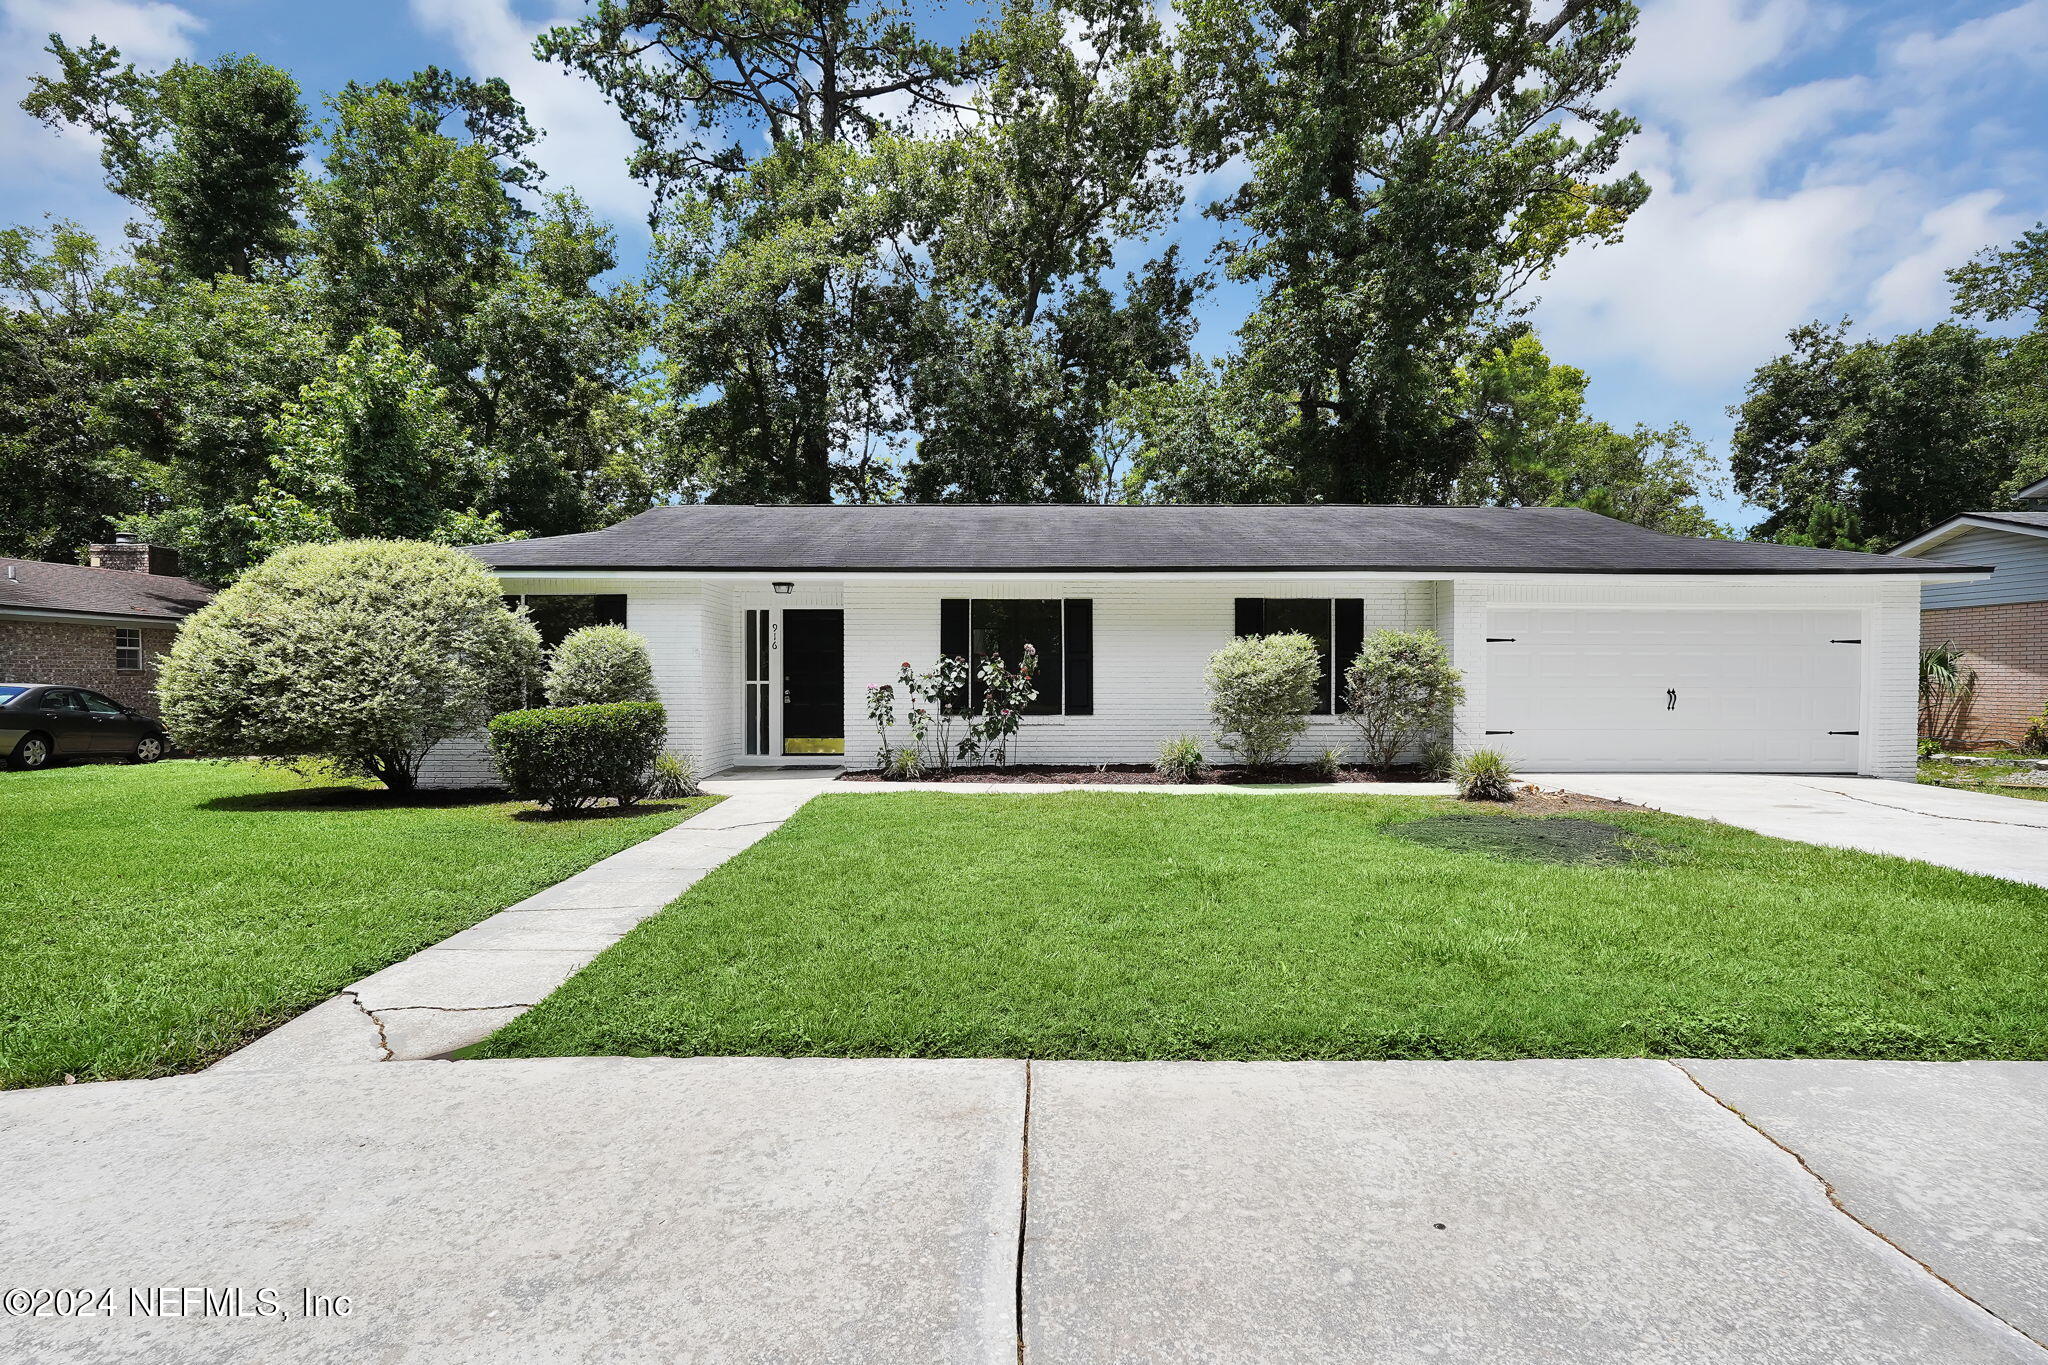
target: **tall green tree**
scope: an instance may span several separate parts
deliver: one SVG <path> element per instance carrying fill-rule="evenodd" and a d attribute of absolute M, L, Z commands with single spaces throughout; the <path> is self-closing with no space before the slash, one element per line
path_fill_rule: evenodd
<path fill-rule="evenodd" d="M 471 445 L 429 363 L 386 328 L 374 327 L 355 337 L 266 426 L 272 457 L 249 502 L 229 509 L 248 529 L 253 556 L 261 558 L 290 545 L 370 538 L 462 544 L 505 539 L 498 517 L 487 510 L 497 474 L 489 452 Z"/>
<path fill-rule="evenodd" d="M 1521 0 L 1189 0 L 1180 33 L 1191 97 L 1187 141 L 1199 164 L 1218 171 L 1241 158 L 1250 174 L 1211 211 L 1240 230 L 1226 250 L 1230 276 L 1261 286 L 1261 302 L 1239 335 L 1251 384 L 1287 397 L 1295 412 L 1283 435 L 1298 497 L 1338 501 L 1439 501 L 1470 454 L 1470 434 L 1444 405 L 1474 332 L 1576 243 L 1612 239 L 1648 192 L 1639 176 L 1604 181 L 1634 123 L 1598 100 L 1631 45 L 1636 6 L 1607 0 L 1566 0 L 1539 13 Z"/>
<path fill-rule="evenodd" d="M 599 5 L 582 23 L 547 34 L 538 50 L 596 79 L 642 142 L 634 169 L 656 187 L 664 241 L 658 283 L 667 303 L 660 334 L 672 392 L 691 398 L 674 425 L 714 498 L 777 501 L 885 498 L 1052 499 L 1078 497 L 1112 390 L 1183 357 L 1191 288 L 1170 258 L 1139 270 L 1121 294 L 1105 280 L 1117 243 L 1168 215 L 1179 193 L 1169 165 L 1177 78 L 1155 14 L 1136 0 L 1017 3 L 954 45 L 922 39 L 897 6 L 840 1 L 813 5 Z"/>
<path fill-rule="evenodd" d="M 147 473 L 128 453 L 108 446 L 93 429 L 92 417 L 104 377 L 93 347 L 96 334 L 125 305 L 97 242 L 74 224 L 59 223 L 44 231 L 16 228 L 0 229 L 0 489 L 0 554 L 35 559 L 71 560 L 87 542 L 108 538 L 119 518 L 139 508 Z"/>
<path fill-rule="evenodd" d="M 1705 447 L 1682 423 L 1660 430 L 1642 426 L 1626 432 L 1589 417 L 1583 404 L 1589 380 L 1584 371 L 1552 361 L 1534 332 L 1516 329 L 1484 347 L 1460 370 L 1460 409 L 1474 437 L 1474 456 L 1460 472 L 1450 500 L 1459 504 L 1518 506 L 1578 506 L 1669 534 L 1723 536 L 1729 532 L 1706 515 L 1700 498 L 1721 491 Z"/>
<path fill-rule="evenodd" d="M 1894 545 L 1961 511 L 1990 506 L 2011 472 L 2014 455 L 1990 381 L 2000 358 L 2000 344 L 1968 327 L 1950 323 L 1883 341 L 1849 342 L 1844 323 L 1808 324 L 1790 333 L 1791 350 L 1758 368 L 1735 415 L 1731 465 L 1736 490 L 1769 513 L 1752 534 L 1759 538 L 1875 549 Z"/>
<path fill-rule="evenodd" d="M 58 75 L 33 77 L 23 108 L 53 127 L 76 126 L 97 136 L 110 190 L 145 208 L 150 216 L 142 253 L 177 274 L 206 279 L 225 272 L 248 277 L 263 263 L 286 257 L 293 241 L 293 187 L 310 129 L 297 85 L 289 75 L 250 56 L 225 54 L 209 64 L 178 60 L 160 73 L 140 73 L 97 37 L 75 49 L 53 34 L 47 50 L 58 60 Z"/>
<path fill-rule="evenodd" d="M 1961 316 L 1980 317 L 1995 323 L 2026 322 L 2029 329 L 2017 337 L 1996 341 L 1997 355 L 1990 374 L 1990 402 L 2013 457 L 2011 472 L 1998 495 L 2008 503 L 2023 489 L 2048 478 L 2048 224 L 2036 224 L 2009 247 L 1988 249 L 1947 275 L 1955 291 L 1955 311 Z"/>

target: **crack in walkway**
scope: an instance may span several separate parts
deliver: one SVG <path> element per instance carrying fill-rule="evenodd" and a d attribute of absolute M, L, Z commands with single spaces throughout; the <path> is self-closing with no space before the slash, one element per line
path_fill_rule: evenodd
<path fill-rule="evenodd" d="M 1736 1106 L 1712 1091 L 1678 1060 L 1666 1059 L 1671 1066 L 1682 1074 L 1696 1089 L 1789 1157 L 1819 1186 L 1830 1205 L 1855 1225 L 1913 1264 L 1952 1293 L 2036 1348 L 2048 1353 L 2048 1343 L 2034 1337 L 1970 1294 L 1886 1233 L 1857 1215 L 1843 1200 L 1835 1186 L 1798 1152 Z"/>
<path fill-rule="evenodd" d="M 376 1029 L 379 1047 L 384 1055 L 378 1060 L 388 1062 L 394 1060 L 394 1052 L 390 1045 L 384 1025 L 375 1012 L 363 1006 L 359 994 L 351 989 L 340 992 Z"/>
<path fill-rule="evenodd" d="M 1025 1262 L 1030 1190 L 1030 1135 L 1033 1075 L 1031 1059 L 1024 1059 L 1024 1093 L 1020 1145 L 1020 1192 L 1015 1270 L 1014 1316 L 1018 1365 L 1024 1365 L 1026 1348 L 1025 1331 Z"/>
<path fill-rule="evenodd" d="M 1917 816 L 1958 822 L 1986 824 L 2048 832 L 2048 827 L 2028 822 L 1981 817 L 1950 815 L 1887 803 L 1831 789 L 1815 787 L 1808 784 L 1795 784 L 1807 790 L 1847 799 L 1879 808 Z"/>

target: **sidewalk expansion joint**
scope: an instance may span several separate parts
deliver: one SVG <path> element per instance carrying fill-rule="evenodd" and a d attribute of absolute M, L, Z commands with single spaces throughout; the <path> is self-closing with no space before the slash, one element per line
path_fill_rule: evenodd
<path fill-rule="evenodd" d="M 1913 1264 L 1952 1293 L 2036 1348 L 2048 1353 L 2048 1344 L 2017 1327 L 1883 1231 L 1866 1221 L 1849 1208 L 1833 1184 L 1798 1152 L 1736 1106 L 1712 1091 L 1684 1065 L 1675 1059 L 1665 1059 L 1703 1095 L 1737 1118 L 1749 1128 L 1792 1159 L 1820 1188 L 1831 1206 L 1855 1225 Z"/>

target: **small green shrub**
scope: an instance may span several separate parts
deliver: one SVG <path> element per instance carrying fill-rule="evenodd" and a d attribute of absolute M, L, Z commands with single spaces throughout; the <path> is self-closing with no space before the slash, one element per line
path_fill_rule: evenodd
<path fill-rule="evenodd" d="M 1206 770 L 1207 765 L 1198 743 L 1192 736 L 1181 735 L 1163 743 L 1153 766 L 1156 774 L 1170 782 L 1187 784 L 1198 782 Z"/>
<path fill-rule="evenodd" d="M 1448 651 L 1434 631 L 1406 632 L 1382 629 L 1374 631 L 1343 675 L 1348 718 L 1359 729 L 1366 763 L 1379 771 L 1393 766 L 1403 748 L 1449 739 L 1454 709 L 1465 697 L 1461 672 L 1452 665 Z"/>
<path fill-rule="evenodd" d="M 646 792 L 650 799 L 667 800 L 686 798 L 700 794 L 700 790 L 695 762 L 692 757 L 663 752 L 656 756 L 651 768 Z"/>
<path fill-rule="evenodd" d="M 606 798 L 628 807 L 647 794 L 665 735 L 667 721 L 662 706 L 644 701 L 505 712 L 489 721 L 488 732 L 493 759 L 502 780 L 513 794 L 556 810 L 584 808 Z"/>
<path fill-rule="evenodd" d="M 2032 755 L 2048 755 L 2048 709 L 2044 709 L 2042 713 L 2031 720 L 2017 747 L 2020 752 Z"/>
<path fill-rule="evenodd" d="M 618 625 L 595 625 L 571 631 L 553 651 L 542 683 L 549 704 L 559 707 L 631 702 L 658 702 L 645 638 Z"/>
<path fill-rule="evenodd" d="M 1936 757 L 1944 752 L 1942 744 L 1936 739 L 1929 737 L 1922 737 L 1917 744 L 1917 754 L 1919 759 L 1926 760 Z"/>
<path fill-rule="evenodd" d="M 883 775 L 889 779 L 910 781 L 920 779 L 926 775 L 927 769 L 923 753 L 918 747 L 903 746 L 890 753 L 883 769 Z"/>
<path fill-rule="evenodd" d="M 1440 735 L 1430 739 L 1421 747 L 1419 765 L 1424 780 L 1435 781 L 1447 780 L 1454 769 L 1457 759 L 1454 745 L 1448 735 Z"/>
<path fill-rule="evenodd" d="M 1250 768 L 1266 767 L 1278 761 L 1305 730 L 1322 678 L 1321 656 L 1314 641 L 1303 633 L 1285 633 L 1237 638 L 1210 657 L 1205 679 L 1211 694 L 1211 710 L 1222 745 Z"/>
<path fill-rule="evenodd" d="M 1311 771 L 1320 781 L 1331 782 L 1337 780 L 1341 772 L 1341 756 L 1333 749 L 1325 749 L 1310 765 Z"/>
<path fill-rule="evenodd" d="M 1453 766 L 1452 777 L 1461 799 L 1471 801 L 1509 801 L 1513 799 L 1514 773 L 1505 756 L 1495 749 L 1479 749 L 1460 757 Z"/>

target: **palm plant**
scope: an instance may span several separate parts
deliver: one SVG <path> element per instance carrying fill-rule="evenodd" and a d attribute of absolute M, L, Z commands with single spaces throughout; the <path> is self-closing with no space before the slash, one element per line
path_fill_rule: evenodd
<path fill-rule="evenodd" d="M 1949 640 L 1924 649 L 1920 653 L 1918 691 L 1921 734 L 1950 747 L 1957 743 L 1978 681 L 1977 670 L 1964 667 L 1962 650 Z"/>

